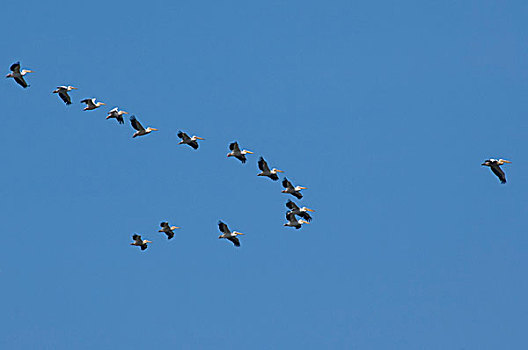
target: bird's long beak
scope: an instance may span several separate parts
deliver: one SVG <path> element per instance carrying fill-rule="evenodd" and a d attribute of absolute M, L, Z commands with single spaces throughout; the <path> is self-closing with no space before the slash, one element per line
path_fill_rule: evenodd
<path fill-rule="evenodd" d="M 311 212 L 315 212 L 315 210 L 308 208 L 306 208 L 306 210 Z"/>
<path fill-rule="evenodd" d="M 505 160 L 502 161 L 505 163 L 511 163 L 511 161 Z"/>
<path fill-rule="evenodd" d="M 299 220 L 304 224 L 311 224 L 308 222 L 303 220 Z"/>
<path fill-rule="evenodd" d="M 483 166 L 488 165 L 486 163 L 482 163 L 481 166 Z"/>
<path fill-rule="evenodd" d="M 276 168 L 276 172 L 278 172 L 283 173 L 284 171 L 277 169 Z"/>
<path fill-rule="evenodd" d="M 244 235 L 244 233 L 238 232 L 237 231 L 236 235 Z"/>
<path fill-rule="evenodd" d="M 178 229 L 181 227 L 171 226 L 173 227 L 170 227 L 171 230 Z"/>
<path fill-rule="evenodd" d="M 9 74 L 4 77 L 6 78 L 10 78 L 12 76 Z"/>
<path fill-rule="evenodd" d="M 122 110 L 123 114 L 130 114 L 128 112 L 124 111 L 123 112 Z"/>
<path fill-rule="evenodd" d="M 150 128 L 150 130 L 154 131 L 158 131 L 158 129 L 154 128 Z"/>
<path fill-rule="evenodd" d="M 204 138 L 196 136 L 196 139 L 202 140 L 206 140 Z"/>
<path fill-rule="evenodd" d="M 253 154 L 254 152 L 247 150 L 246 149 L 246 153 Z"/>
<path fill-rule="evenodd" d="M 26 73 L 30 73 L 34 71 L 32 70 L 26 70 L 25 69 Z"/>
<path fill-rule="evenodd" d="M 305 187 L 299 186 L 300 189 L 308 189 Z"/>
<path fill-rule="evenodd" d="M 232 156 L 232 154 L 230 153 L 228 153 L 227 156 L 228 157 Z"/>
<path fill-rule="evenodd" d="M 111 115 L 109 115 L 105 118 L 108 119 L 112 118 L 111 117 Z"/>
<path fill-rule="evenodd" d="M 72 86 L 71 89 L 79 89 L 77 88 Z"/>
<path fill-rule="evenodd" d="M 104 103 L 100 102 L 101 105 L 106 105 L 106 103 Z"/>
<path fill-rule="evenodd" d="M 148 243 L 152 243 L 152 241 L 147 240 L 144 242 Z"/>

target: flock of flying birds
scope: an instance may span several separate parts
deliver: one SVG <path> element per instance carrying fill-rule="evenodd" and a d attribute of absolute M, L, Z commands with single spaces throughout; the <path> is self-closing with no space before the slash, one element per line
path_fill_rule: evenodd
<path fill-rule="evenodd" d="M 305 207 L 300 207 L 294 202 L 289 199 L 285 206 L 289 209 L 286 214 L 287 223 L 284 226 L 300 229 L 303 224 L 308 224 L 313 219 L 309 213 L 315 210 Z M 11 72 L 5 78 L 12 78 L 25 89 L 29 86 L 23 77 L 28 73 L 32 73 L 32 70 L 24 69 L 20 69 L 20 62 L 16 62 L 10 66 Z M 274 168 L 270 169 L 263 157 L 259 157 L 258 166 L 261 172 L 256 175 L 267 177 L 274 181 L 280 180 L 278 174 L 284 171 Z M 237 236 L 244 234 L 237 231 L 231 231 L 224 222 L 219 221 L 218 226 L 221 234 L 218 238 L 224 238 L 230 240 L 236 247 L 240 247 L 240 241 Z M 237 158 L 243 165 L 247 160 L 246 154 L 252 154 L 254 153 L 246 149 L 241 150 L 237 142 L 232 142 L 229 146 L 230 151 L 226 156 Z M 284 188 L 281 193 L 290 194 L 300 200 L 304 197 L 300 191 L 307 188 L 300 186 L 294 186 L 285 176 L 282 181 L 282 185 Z M 133 138 L 146 135 L 159 129 L 151 127 L 144 128 L 133 114 L 129 119 L 132 127 L 136 130 L 132 137 Z M 205 140 L 201 137 L 195 136 L 189 137 L 187 133 L 180 131 L 176 135 L 182 140 L 177 144 L 187 144 L 195 150 L 199 148 L 198 140 Z M 67 106 L 72 104 L 69 92 L 78 88 L 71 86 L 59 86 L 52 93 L 57 93 Z M 119 124 L 125 124 L 124 115 L 129 113 L 116 107 L 109 111 L 106 119 L 116 119 Z M 179 229 L 181 227 L 171 226 L 165 221 L 160 223 L 161 228 L 158 232 L 166 234 L 169 240 L 174 237 L 174 230 Z M 96 102 L 96 98 L 87 98 L 79 102 L 86 104 L 84 111 L 94 110 L 106 104 L 102 102 Z M 133 242 L 129 245 L 139 246 L 144 251 L 152 241 L 146 239 L 142 239 L 141 235 L 135 234 L 132 237 Z M 493 171 L 502 173 L 501 182 L 504 177 L 504 173 L 500 170 L 498 161 L 509 162 L 501 160 L 497 161 L 490 159 L 491 164 L 482 164 L 490 166 Z"/>

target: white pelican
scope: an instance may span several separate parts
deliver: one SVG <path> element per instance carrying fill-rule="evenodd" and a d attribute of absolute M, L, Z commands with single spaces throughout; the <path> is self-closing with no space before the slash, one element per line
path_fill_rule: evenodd
<path fill-rule="evenodd" d="M 236 247 L 240 247 L 240 242 L 238 238 L 235 236 L 240 235 L 244 235 L 244 234 L 240 232 L 234 231 L 231 232 L 226 224 L 219 220 L 218 225 L 220 230 L 223 234 L 218 237 L 219 239 L 224 238 L 225 238 L 231 241 Z"/>
<path fill-rule="evenodd" d="M 198 149 L 199 146 L 197 140 L 203 140 L 205 139 L 197 136 L 195 136 L 189 137 L 185 132 L 179 131 L 177 134 L 178 137 L 182 139 L 178 144 L 186 144 L 190 146 L 194 149 Z"/>
<path fill-rule="evenodd" d="M 480 165 L 485 166 L 489 166 L 494 174 L 499 178 L 501 183 L 504 184 L 506 183 L 506 178 L 505 174 L 500 167 L 500 165 L 502 165 L 506 163 L 511 163 L 510 161 L 501 159 L 489 159 Z"/>
<path fill-rule="evenodd" d="M 156 131 L 159 130 L 151 127 L 144 128 L 135 117 L 133 114 L 130 118 L 131 124 L 134 129 L 138 131 L 134 133 L 132 137 L 134 138 L 138 136 L 142 136 L 148 134 L 152 131 Z"/>
<path fill-rule="evenodd" d="M 138 246 L 142 247 L 141 248 L 141 250 L 143 250 L 147 249 L 147 243 L 152 243 L 151 241 L 147 240 L 142 240 L 141 235 L 134 234 L 131 238 L 135 241 L 129 244 L 131 245 Z"/>
<path fill-rule="evenodd" d="M 173 226 L 169 226 L 168 222 L 162 222 L 161 221 L 160 226 L 162 229 L 157 232 L 163 232 L 167 235 L 168 239 L 172 239 L 174 237 L 174 233 L 173 230 L 181 228 L 179 227 Z"/>
<path fill-rule="evenodd" d="M 282 226 L 295 227 L 296 229 L 300 229 L 302 224 L 308 224 L 310 223 L 306 221 L 301 219 L 299 220 L 297 220 L 295 216 L 292 212 L 288 212 L 286 215 L 286 219 L 289 221 Z"/>
<path fill-rule="evenodd" d="M 29 86 L 26 82 L 23 77 L 25 74 L 33 72 L 32 70 L 28 70 L 26 69 L 20 70 L 20 62 L 15 62 L 17 63 L 12 64 L 10 68 L 11 72 L 7 76 L 6 74 L 6 78 L 14 78 L 15 81 L 24 88 L 26 88 Z"/>
<path fill-rule="evenodd" d="M 70 96 L 69 97 L 68 92 L 78 88 L 71 86 L 59 86 L 52 92 L 54 93 L 58 93 L 59 97 L 64 101 L 66 105 L 70 105 L 72 104 Z"/>
<path fill-rule="evenodd" d="M 237 142 L 233 142 L 229 145 L 229 150 L 230 148 L 231 152 L 227 154 L 227 158 L 232 156 L 244 163 L 247 161 L 245 154 L 252 154 L 254 153 L 248 150 L 243 150 L 241 151 L 239 147 Z"/>
<path fill-rule="evenodd" d="M 276 182 L 279 178 L 277 174 L 278 172 L 282 173 L 284 171 L 274 168 L 270 170 L 267 163 L 263 158 L 264 157 L 260 157 L 258 164 L 259 169 L 263 172 L 260 173 L 256 175 L 259 176 L 265 176 L 270 178 Z"/>
<path fill-rule="evenodd" d="M 89 110 L 93 110 L 103 105 L 105 105 L 105 103 L 99 102 L 96 103 L 95 101 L 96 99 L 94 98 L 90 98 L 92 99 L 85 99 L 80 102 L 86 104 L 86 107 L 82 110 L 86 111 Z"/>
<path fill-rule="evenodd" d="M 300 199 L 304 196 L 300 193 L 300 190 L 308 188 L 299 186 L 293 187 L 293 186 L 290 181 L 288 181 L 286 177 L 285 177 L 282 182 L 282 184 L 285 189 L 280 192 L 285 193 L 291 194 L 297 198 Z"/>
<path fill-rule="evenodd" d="M 114 118 L 117 119 L 118 123 L 120 124 L 124 124 L 123 114 L 128 114 L 128 112 L 122 110 L 118 110 L 118 108 L 116 107 L 108 112 L 108 117 L 107 115 L 106 119 Z"/>
<path fill-rule="evenodd" d="M 291 209 L 290 210 L 289 213 L 291 213 L 295 215 L 297 215 L 308 221 L 312 221 L 312 217 L 307 213 L 310 212 L 314 212 L 314 210 L 306 207 L 300 207 L 296 205 L 293 201 L 289 200 L 286 204 L 287 208 Z"/>

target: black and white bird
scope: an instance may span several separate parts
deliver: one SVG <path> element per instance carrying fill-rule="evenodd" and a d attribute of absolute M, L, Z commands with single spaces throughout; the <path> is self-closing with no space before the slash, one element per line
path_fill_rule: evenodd
<path fill-rule="evenodd" d="M 489 159 L 480 165 L 485 166 L 489 166 L 494 174 L 498 177 L 501 183 L 504 184 L 506 183 L 506 176 L 502 169 L 501 170 L 500 166 L 506 163 L 511 163 L 510 161 L 501 159 Z"/>
<path fill-rule="evenodd" d="M 14 78 L 15 81 L 24 88 L 26 88 L 29 86 L 25 80 L 24 81 L 24 77 L 27 73 L 31 73 L 34 71 L 26 69 L 20 70 L 20 62 L 16 62 L 10 66 L 11 73 L 10 73 L 5 77 L 8 78 Z"/>
<path fill-rule="evenodd" d="M 295 227 L 296 229 L 300 229 L 303 223 L 304 224 L 308 224 L 310 223 L 306 221 L 301 219 L 298 220 L 295 215 L 291 212 L 287 212 L 286 217 L 286 219 L 289 221 L 283 225 L 289 227 Z"/>
<path fill-rule="evenodd" d="M 173 238 L 174 237 L 174 233 L 173 230 L 181 228 L 179 227 L 173 226 L 169 226 L 168 222 L 161 222 L 160 225 L 161 229 L 157 232 L 162 232 L 166 234 L 169 240 Z"/>
<path fill-rule="evenodd" d="M 288 181 L 286 177 L 282 180 L 282 184 L 285 189 L 280 192 L 290 194 L 292 195 L 299 199 L 300 199 L 304 196 L 300 193 L 301 190 L 306 189 L 308 189 L 306 187 L 298 186 L 294 187 L 290 181 Z"/>
<path fill-rule="evenodd" d="M 264 176 L 268 177 L 276 182 L 279 178 L 277 174 L 277 173 L 281 173 L 284 171 L 274 168 L 270 170 L 267 163 L 263 158 L 264 157 L 260 157 L 258 162 L 258 166 L 261 171 L 262 172 L 256 175 L 259 176 Z"/>
<path fill-rule="evenodd" d="M 124 124 L 124 120 L 123 116 L 124 114 L 128 114 L 128 112 L 121 110 L 118 109 L 118 107 L 115 107 L 115 108 L 109 111 L 107 116 L 106 118 L 107 120 L 113 118 L 115 118 L 119 124 Z"/>
<path fill-rule="evenodd" d="M 288 200 L 287 204 L 286 202 L 286 207 L 290 209 L 289 213 L 299 216 L 306 220 L 308 222 L 312 220 L 312 217 L 307 213 L 310 212 L 315 212 L 314 210 L 306 207 L 299 207 L 297 204 L 290 200 Z"/>
<path fill-rule="evenodd" d="M 177 144 L 186 144 L 196 150 L 199 146 L 197 140 L 203 140 L 205 139 L 197 136 L 195 136 L 189 137 L 185 132 L 179 131 L 176 135 L 182 140 Z"/>
<path fill-rule="evenodd" d="M 86 103 L 86 107 L 82 111 L 93 110 L 100 107 L 101 106 L 106 104 L 102 102 L 95 102 L 96 98 L 92 98 L 90 99 L 88 98 L 81 101 L 81 103 Z"/>
<path fill-rule="evenodd" d="M 233 142 L 229 145 L 229 150 L 230 148 L 231 152 L 227 154 L 227 158 L 232 156 L 244 163 L 247 161 L 246 154 L 252 154 L 254 153 L 248 150 L 240 150 L 239 146 L 237 142 Z"/>
<path fill-rule="evenodd" d="M 70 86 L 59 86 L 52 92 L 54 93 L 58 93 L 59 97 L 64 101 L 66 105 L 70 105 L 72 104 L 71 99 L 68 93 L 69 91 L 77 89 L 76 87 Z"/>
<path fill-rule="evenodd" d="M 142 240 L 142 239 L 141 235 L 134 234 L 132 237 L 133 241 L 130 245 L 138 246 L 142 248 L 140 249 L 143 250 L 147 249 L 147 243 L 152 243 L 151 241 L 147 240 Z"/>
<path fill-rule="evenodd" d="M 134 138 L 138 136 L 142 136 L 148 134 L 153 131 L 157 131 L 158 129 L 150 127 L 144 128 L 134 115 L 133 114 L 130 118 L 131 126 L 137 131 L 133 134 L 132 138 Z"/>
<path fill-rule="evenodd" d="M 240 247 L 240 242 L 238 238 L 237 239 L 237 235 L 244 235 L 243 233 L 235 231 L 230 231 L 227 225 L 221 221 L 218 222 L 219 229 L 222 233 L 223 234 L 218 237 L 219 239 L 224 238 L 230 240 L 236 247 Z"/>

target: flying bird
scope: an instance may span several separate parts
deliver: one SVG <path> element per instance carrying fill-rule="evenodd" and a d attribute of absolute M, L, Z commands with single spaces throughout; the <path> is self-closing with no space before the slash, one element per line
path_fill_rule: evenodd
<path fill-rule="evenodd" d="M 290 181 L 288 181 L 286 177 L 282 180 L 282 184 L 285 189 L 280 192 L 284 193 L 291 194 L 297 198 L 300 199 L 304 196 L 299 192 L 302 190 L 308 188 L 299 186 L 293 187 L 293 186 Z"/>
<path fill-rule="evenodd" d="M 72 104 L 71 99 L 68 93 L 68 92 L 78 88 L 71 86 L 59 86 L 52 92 L 54 93 L 58 93 L 59 97 L 64 101 L 66 105 L 70 105 Z"/>
<path fill-rule="evenodd" d="M 26 69 L 20 70 L 20 62 L 16 62 L 10 66 L 11 73 L 10 73 L 5 77 L 8 78 L 14 78 L 15 81 L 24 88 L 26 88 L 29 86 L 25 80 L 24 80 L 23 76 L 34 71 L 30 70 Z"/>
<path fill-rule="evenodd" d="M 186 144 L 190 146 L 194 149 L 198 149 L 199 146 L 197 140 L 204 140 L 203 138 L 196 136 L 189 137 L 185 132 L 179 131 L 177 134 L 178 137 L 182 139 L 178 144 Z"/>
<path fill-rule="evenodd" d="M 111 118 L 115 118 L 118 122 L 120 124 L 124 124 L 124 120 L 123 116 L 124 114 L 128 114 L 128 112 L 122 110 L 118 110 L 118 108 L 116 107 L 108 112 L 108 114 L 106 118 L 107 120 Z"/>
<path fill-rule="evenodd" d="M 221 221 L 218 222 L 219 229 L 223 234 L 218 237 L 219 239 L 224 238 L 225 238 L 231 241 L 236 247 L 240 247 L 240 242 L 238 238 L 237 239 L 237 235 L 243 235 L 243 233 L 235 231 L 231 232 L 226 224 Z"/>
<path fill-rule="evenodd" d="M 501 159 L 489 159 L 480 165 L 485 166 L 489 166 L 494 174 L 498 177 L 502 185 L 506 183 L 506 178 L 505 174 L 501 168 L 500 169 L 500 165 L 502 165 L 506 163 L 511 163 L 510 161 Z"/>
<path fill-rule="evenodd" d="M 141 250 L 143 250 L 147 249 L 147 243 L 152 243 L 151 241 L 147 240 L 142 240 L 141 235 L 134 234 L 132 237 L 132 238 L 134 242 L 130 243 L 130 245 L 139 246 L 141 247 Z"/>
<path fill-rule="evenodd" d="M 288 201 L 285 206 L 291 210 L 288 212 L 301 217 L 307 221 L 311 221 L 312 217 L 307 213 L 310 212 L 314 212 L 314 210 L 306 207 L 298 207 L 293 201 L 289 200 Z"/>
<path fill-rule="evenodd" d="M 282 173 L 284 171 L 274 168 L 270 170 L 267 163 L 263 158 L 264 157 L 260 157 L 258 164 L 259 169 L 263 172 L 260 173 L 256 175 L 259 176 L 265 176 L 270 178 L 276 182 L 279 178 L 277 174 L 278 172 Z"/>
<path fill-rule="evenodd" d="M 230 148 L 231 152 L 227 154 L 227 158 L 232 156 L 244 163 L 247 161 L 246 154 L 252 154 L 254 153 L 248 150 L 243 150 L 241 151 L 237 142 L 233 142 L 229 145 L 229 150 Z"/>
<path fill-rule="evenodd" d="M 179 227 L 173 226 L 169 226 L 168 222 L 161 222 L 160 225 L 161 229 L 157 232 L 164 232 L 167 236 L 169 240 L 173 238 L 174 237 L 174 233 L 173 230 L 181 228 Z"/>
<path fill-rule="evenodd" d="M 297 220 L 295 216 L 292 212 L 287 212 L 286 217 L 286 219 L 289 221 L 282 226 L 293 227 L 297 228 L 295 229 L 300 229 L 303 223 L 304 224 L 308 224 L 310 223 L 306 221 L 301 219 Z"/>
<path fill-rule="evenodd" d="M 152 131 L 156 131 L 159 130 L 151 127 L 147 127 L 146 130 L 135 117 L 133 114 L 130 118 L 130 120 L 131 124 L 134 129 L 138 131 L 133 134 L 132 138 L 134 138 L 138 136 L 142 136 L 148 134 Z"/>
<path fill-rule="evenodd" d="M 86 107 L 82 110 L 86 111 L 89 110 L 93 110 L 100 107 L 100 106 L 105 105 L 105 103 L 99 102 L 96 103 L 95 100 L 96 100 L 95 98 L 87 99 L 89 98 L 82 100 L 81 103 L 85 103 L 86 105 Z"/>

